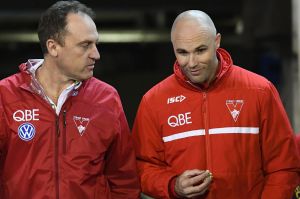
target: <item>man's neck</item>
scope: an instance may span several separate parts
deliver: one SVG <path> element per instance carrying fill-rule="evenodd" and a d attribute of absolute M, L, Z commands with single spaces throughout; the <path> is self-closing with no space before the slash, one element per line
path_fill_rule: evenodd
<path fill-rule="evenodd" d="M 57 104 L 59 97 L 63 91 L 64 90 L 68 87 L 74 83 L 74 81 L 73 80 L 69 80 L 58 71 L 56 67 L 47 61 L 45 60 L 42 66 L 39 67 L 36 71 L 36 78 L 43 89 L 46 95 L 57 105 Z"/>
<path fill-rule="evenodd" d="M 221 67 L 219 63 L 219 61 L 220 60 L 216 59 L 214 65 L 213 64 L 213 69 L 212 74 L 207 81 L 200 84 L 198 86 L 203 89 L 207 89 L 211 84 L 213 82 L 219 77 L 219 72 L 220 74 Z"/>

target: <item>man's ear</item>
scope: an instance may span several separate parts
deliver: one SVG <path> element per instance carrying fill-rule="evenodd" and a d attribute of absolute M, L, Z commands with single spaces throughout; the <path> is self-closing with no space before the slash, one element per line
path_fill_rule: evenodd
<path fill-rule="evenodd" d="M 56 41 L 52 39 L 48 39 L 46 42 L 46 44 L 48 51 L 49 55 L 54 56 L 52 57 L 56 57 L 58 54 L 58 48 L 61 46 Z"/>
<path fill-rule="evenodd" d="M 220 46 L 221 40 L 221 34 L 219 33 L 217 33 L 215 41 L 216 48 L 217 50 Z"/>

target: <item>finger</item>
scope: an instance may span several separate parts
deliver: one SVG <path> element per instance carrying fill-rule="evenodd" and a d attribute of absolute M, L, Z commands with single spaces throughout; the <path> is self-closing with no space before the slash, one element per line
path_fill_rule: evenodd
<path fill-rule="evenodd" d="M 211 181 L 211 173 L 207 170 L 205 170 L 207 171 L 194 169 L 195 170 L 187 170 L 177 177 L 175 186 L 175 190 L 178 195 L 186 197 L 189 195 L 200 195 L 203 193 L 205 193 L 208 188 Z"/>
<path fill-rule="evenodd" d="M 199 184 L 201 180 L 202 180 L 206 177 L 201 177 L 202 173 L 203 174 L 207 171 L 203 170 L 193 169 L 195 170 L 187 170 L 181 174 L 181 175 L 177 177 L 176 182 L 175 189 L 176 187 L 179 192 L 184 192 L 184 190 L 186 187 L 193 186 L 195 182 Z M 197 176 L 200 176 L 201 178 L 199 180 L 195 179 L 191 179 L 193 180 L 190 179 Z"/>
<path fill-rule="evenodd" d="M 207 176 L 204 180 L 205 181 L 209 181 L 207 180 L 212 181 L 213 180 L 213 176 L 211 175 Z"/>
<path fill-rule="evenodd" d="M 201 192 L 206 189 L 208 188 L 211 183 L 211 179 L 207 179 L 209 180 L 202 181 L 202 183 L 200 184 L 188 187 L 186 189 L 188 193 L 194 193 L 198 192 L 197 193 Z"/>
<path fill-rule="evenodd" d="M 207 171 L 203 170 L 194 169 L 192 170 L 186 170 L 183 174 L 184 176 L 191 177 L 199 175 L 204 173 L 205 172 Z"/>
<path fill-rule="evenodd" d="M 212 173 L 208 170 L 206 170 L 209 174 L 209 175 L 212 179 L 213 177 Z"/>
<path fill-rule="evenodd" d="M 190 186 L 187 186 L 184 191 L 187 195 L 196 194 L 200 194 L 200 195 L 205 193 L 211 183 L 212 179 L 209 175 L 206 175 L 206 176 L 202 174 L 202 175 L 194 177 L 193 179 L 194 181 L 197 177 L 197 183 Z M 191 179 L 189 183 L 193 180 Z"/>
<path fill-rule="evenodd" d="M 195 186 L 189 187 L 185 189 L 185 196 L 189 198 L 195 196 L 203 195 L 208 189 L 209 187 L 209 185 L 205 186 L 206 187 L 202 186 L 198 185 L 200 186 Z"/>
<path fill-rule="evenodd" d="M 198 187 L 198 191 L 199 189 L 201 194 L 202 192 L 202 194 L 206 192 L 206 191 L 209 187 L 212 181 L 212 177 L 209 176 L 205 178 L 202 184 L 201 184 L 195 187 Z"/>
<path fill-rule="evenodd" d="M 210 178 L 212 177 L 211 173 L 208 171 L 206 171 L 204 172 L 199 175 L 191 177 L 188 185 L 192 186 L 193 184 L 193 186 L 201 184 L 205 179 Z"/>

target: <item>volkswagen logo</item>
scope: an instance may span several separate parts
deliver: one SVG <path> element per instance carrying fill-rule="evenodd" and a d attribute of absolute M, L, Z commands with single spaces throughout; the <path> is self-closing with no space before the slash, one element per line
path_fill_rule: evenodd
<path fill-rule="evenodd" d="M 32 140 L 35 135 L 35 127 L 30 123 L 25 123 L 21 124 L 18 128 L 18 134 L 21 139 L 25 141 L 29 141 Z"/>

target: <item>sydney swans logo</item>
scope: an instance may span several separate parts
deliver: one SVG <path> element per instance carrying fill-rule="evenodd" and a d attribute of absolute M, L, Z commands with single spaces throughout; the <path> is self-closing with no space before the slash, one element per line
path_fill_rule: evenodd
<path fill-rule="evenodd" d="M 226 105 L 231 115 L 235 122 L 236 122 L 242 109 L 244 102 L 244 100 L 226 100 Z"/>
<path fill-rule="evenodd" d="M 90 120 L 89 118 L 81 117 L 77 116 L 73 116 L 73 119 L 80 135 L 82 136 L 84 133 L 87 127 Z"/>

